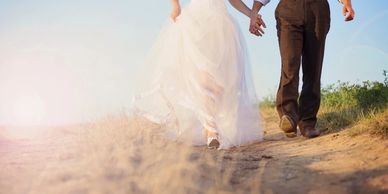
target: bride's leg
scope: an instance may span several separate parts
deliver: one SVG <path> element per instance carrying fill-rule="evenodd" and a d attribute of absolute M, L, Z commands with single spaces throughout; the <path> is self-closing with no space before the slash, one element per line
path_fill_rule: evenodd
<path fill-rule="evenodd" d="M 222 87 L 216 83 L 215 79 L 210 74 L 206 72 L 202 72 L 201 75 L 201 85 L 208 91 L 210 95 L 202 95 L 202 103 L 204 112 L 206 113 L 208 117 L 205 124 L 204 129 L 208 142 L 208 146 L 212 148 L 218 148 L 220 145 L 218 138 L 218 134 L 216 120 L 215 122 L 216 108 L 216 99 L 218 99 L 222 96 L 224 88 Z"/>
<path fill-rule="evenodd" d="M 218 84 L 217 83 L 215 79 L 212 75 L 207 72 L 203 71 L 201 71 L 200 75 L 201 85 L 211 93 L 213 94 L 215 98 L 221 97 L 224 91 L 224 88 Z"/>

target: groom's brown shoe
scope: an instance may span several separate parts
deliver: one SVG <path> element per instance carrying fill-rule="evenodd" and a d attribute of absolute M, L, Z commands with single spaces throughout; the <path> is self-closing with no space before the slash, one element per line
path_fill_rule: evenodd
<path fill-rule="evenodd" d="M 303 129 L 301 129 L 301 133 L 304 137 L 309 138 L 315 138 L 319 136 L 320 136 L 321 133 L 320 130 L 317 129 L 313 127 L 307 127 Z"/>
<path fill-rule="evenodd" d="M 297 133 L 296 124 L 293 119 L 290 116 L 286 115 L 281 116 L 280 127 L 283 131 L 287 137 L 292 138 L 297 136 Z"/>

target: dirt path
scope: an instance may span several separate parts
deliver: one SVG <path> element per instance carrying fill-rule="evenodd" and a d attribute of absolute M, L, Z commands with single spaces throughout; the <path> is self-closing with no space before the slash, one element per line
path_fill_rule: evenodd
<path fill-rule="evenodd" d="M 15 129 L 0 129 L 0 193 L 38 193 L 69 193 L 73 194 L 94 193 L 388 193 L 388 142 L 365 135 L 354 137 L 348 137 L 346 131 L 325 135 L 316 139 L 309 140 L 299 137 L 287 140 L 278 129 L 276 115 L 272 112 L 264 112 L 266 130 L 265 141 L 242 147 L 224 151 L 209 150 L 203 147 L 194 147 L 166 141 L 155 133 L 156 126 L 138 119 L 134 120 L 123 117 L 112 117 L 91 125 L 53 129 L 41 129 L 35 132 L 34 138 L 15 140 L 11 135 Z"/>

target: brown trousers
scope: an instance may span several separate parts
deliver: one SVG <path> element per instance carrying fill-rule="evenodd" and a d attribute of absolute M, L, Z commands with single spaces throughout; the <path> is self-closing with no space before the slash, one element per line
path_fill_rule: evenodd
<path fill-rule="evenodd" d="M 286 114 L 295 120 L 301 129 L 308 127 L 315 127 L 317 120 L 317 115 L 320 105 L 320 83 L 326 36 L 330 28 L 330 9 L 327 0 L 280 0 L 275 13 L 277 24 L 278 35 L 281 58 L 281 78 L 277 94 L 276 103 L 277 110 L 280 117 Z M 300 64 L 302 65 L 303 79 L 303 84 L 300 96 L 298 92 Z"/>

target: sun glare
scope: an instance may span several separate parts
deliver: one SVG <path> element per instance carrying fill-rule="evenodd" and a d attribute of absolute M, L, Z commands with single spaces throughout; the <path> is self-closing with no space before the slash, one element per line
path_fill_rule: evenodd
<path fill-rule="evenodd" d="M 35 94 L 29 94 L 25 95 L 22 95 L 16 98 L 13 104 L 13 110 L 12 121 L 14 125 L 26 126 L 39 125 L 40 125 L 46 113 L 46 109 L 45 104 L 41 97 L 39 95 Z"/>

